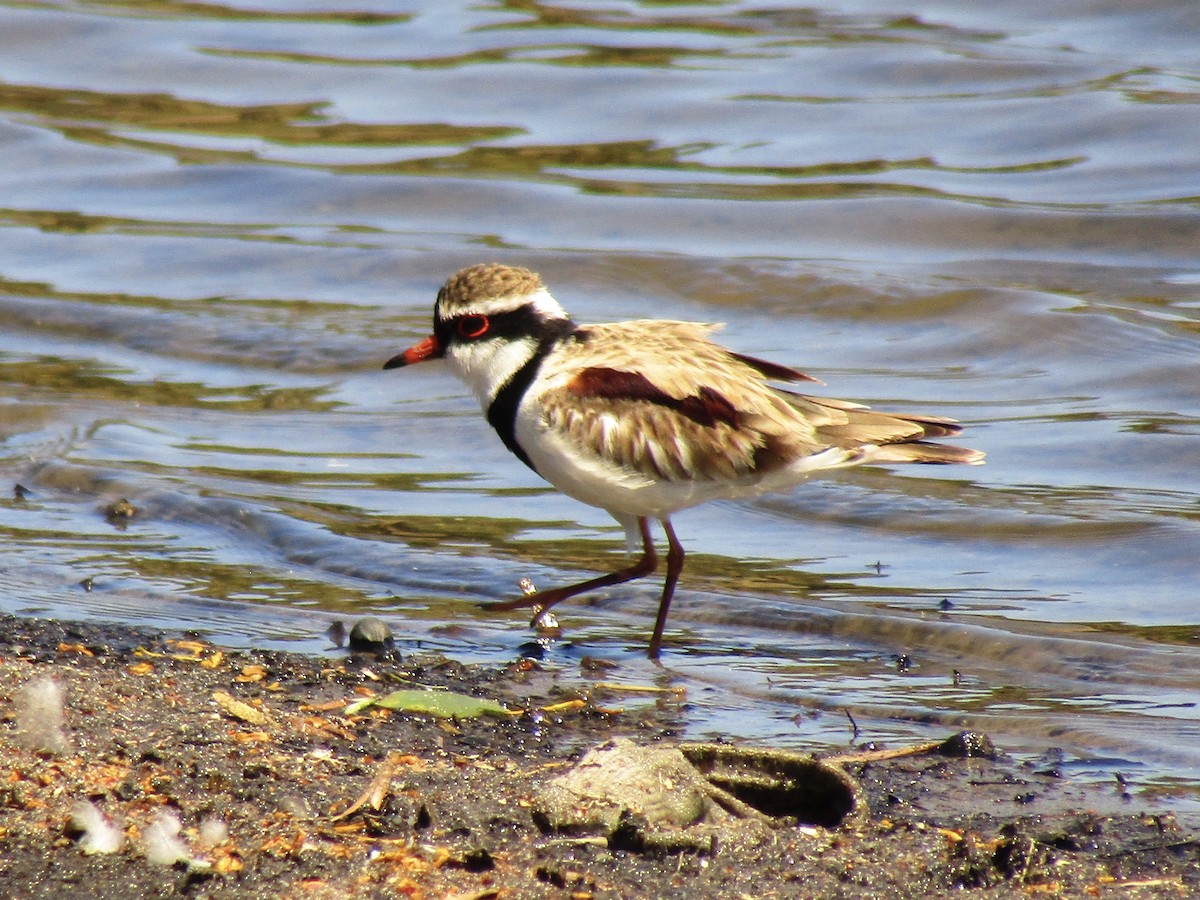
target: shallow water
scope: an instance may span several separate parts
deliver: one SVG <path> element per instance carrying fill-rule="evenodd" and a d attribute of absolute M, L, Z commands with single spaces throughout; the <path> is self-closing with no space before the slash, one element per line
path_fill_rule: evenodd
<path fill-rule="evenodd" d="M 707 505 L 675 519 L 690 555 L 660 670 L 642 657 L 659 589 L 652 579 L 560 608 L 564 634 L 544 658 L 572 679 L 583 654 L 621 661 L 621 678 L 688 686 L 683 730 L 820 748 L 861 740 L 904 741 L 980 727 L 1015 752 L 1064 747 L 1068 766 L 1108 779 L 1117 771 L 1178 806 L 1200 787 L 1200 495 L 1195 474 L 1200 458 L 1200 156 L 1200 9 L 1190 0 L 1139 4 L 855 2 L 790 9 L 755 3 L 538 3 L 186 4 L 0 2 L 0 475 L 30 495 L 0 503 L 0 609 L 201 629 L 224 641 L 324 651 L 329 620 L 374 613 L 390 620 L 403 647 L 432 646 L 465 659 L 509 660 L 532 640 L 523 615 L 482 612 L 476 601 L 511 597 L 522 576 L 549 586 L 614 566 L 624 540 L 607 516 L 547 489 L 500 445 L 461 386 L 436 366 L 382 373 L 380 364 L 427 332 L 435 289 L 457 267 L 494 258 L 536 268 L 578 321 L 655 316 L 726 322 L 723 339 L 738 350 L 802 367 L 836 396 L 963 419 L 963 443 L 988 452 L 987 467 L 839 472 L 782 496 Z M 122 497 L 139 507 L 132 522 L 107 521 L 104 507 Z"/>

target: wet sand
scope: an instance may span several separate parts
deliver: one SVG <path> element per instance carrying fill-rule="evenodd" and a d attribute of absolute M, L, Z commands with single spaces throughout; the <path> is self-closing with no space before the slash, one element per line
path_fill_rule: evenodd
<path fill-rule="evenodd" d="M 624 736 L 643 746 L 669 746 L 686 710 L 686 697 L 668 693 L 657 703 L 625 708 L 619 689 L 561 687 L 555 674 L 526 659 L 502 668 L 467 666 L 438 655 L 349 654 L 337 659 L 217 648 L 196 637 L 109 626 L 7 617 L 0 619 L 0 738 L 5 760 L 0 810 L 0 893 L 7 897 L 375 897 L 727 897 L 1194 896 L 1200 889 L 1200 824 L 1144 808 L 1121 791 L 1075 782 L 1051 766 L 974 756 L 937 752 L 846 762 L 845 769 L 861 786 L 865 814 L 838 827 L 772 823 L 756 813 L 715 826 L 680 827 L 650 839 L 627 824 L 641 821 L 635 809 L 615 834 L 554 831 L 536 813 L 545 784 L 569 771 L 586 751 Z M 453 718 L 373 707 L 347 712 L 351 702 L 423 686 L 500 702 L 514 714 Z M 72 816 L 84 800 L 113 824 L 121 846 L 113 853 L 86 853 L 94 836 Z M 62 689 L 63 710 L 30 704 L 28 684 L 46 686 L 48 678 Z M 163 813 L 178 819 L 181 831 L 163 854 Z M 607 671 L 603 680 L 620 683 L 620 671 Z"/>

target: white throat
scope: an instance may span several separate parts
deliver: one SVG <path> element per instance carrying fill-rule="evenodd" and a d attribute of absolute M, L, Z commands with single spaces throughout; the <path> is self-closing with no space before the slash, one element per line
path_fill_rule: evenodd
<path fill-rule="evenodd" d="M 485 413 L 496 394 L 537 352 L 539 342 L 531 336 L 510 340 L 494 340 L 471 344 L 454 345 L 447 353 L 446 358 L 451 368 L 475 395 Z"/>

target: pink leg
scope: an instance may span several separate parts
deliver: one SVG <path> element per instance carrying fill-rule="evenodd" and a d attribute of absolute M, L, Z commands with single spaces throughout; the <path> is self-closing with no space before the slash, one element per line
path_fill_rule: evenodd
<path fill-rule="evenodd" d="M 652 658 L 657 658 L 660 654 L 661 641 L 675 587 L 684 565 L 685 553 L 675 534 L 669 519 L 664 517 L 661 521 L 667 536 L 669 547 L 667 558 L 667 568 L 662 595 L 653 634 L 648 649 L 648 655 Z"/>
<path fill-rule="evenodd" d="M 503 611 L 540 606 L 539 616 L 551 607 L 561 601 L 585 592 L 626 582 L 653 573 L 657 567 L 657 557 L 649 529 L 649 521 L 645 516 L 637 519 L 643 542 L 643 554 L 634 564 L 626 568 L 576 584 L 534 593 L 512 600 L 486 604 L 486 609 Z"/>

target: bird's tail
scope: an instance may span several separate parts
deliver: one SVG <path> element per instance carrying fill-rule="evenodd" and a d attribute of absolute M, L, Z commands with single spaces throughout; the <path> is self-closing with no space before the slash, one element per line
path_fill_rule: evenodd
<path fill-rule="evenodd" d="M 856 403 L 830 398 L 808 396 L 780 390 L 779 394 L 811 423 L 818 439 L 851 452 L 840 465 L 886 463 L 964 464 L 977 465 L 983 462 L 985 453 L 974 449 L 937 443 L 933 439 L 958 436 L 963 427 L 953 419 L 931 415 L 882 412 Z"/>
<path fill-rule="evenodd" d="M 917 440 L 903 443 L 877 445 L 866 453 L 865 461 L 869 463 L 906 463 L 979 465 L 984 462 L 985 453 L 969 448 Z"/>

